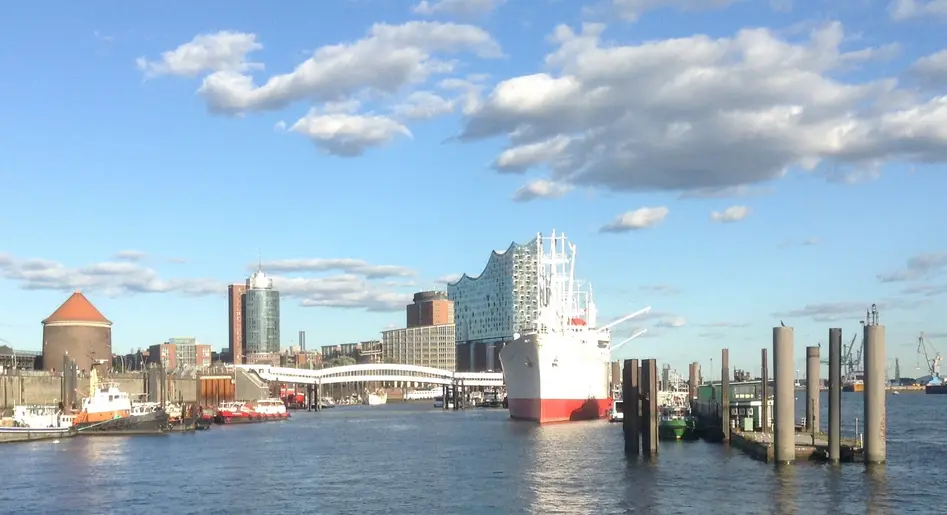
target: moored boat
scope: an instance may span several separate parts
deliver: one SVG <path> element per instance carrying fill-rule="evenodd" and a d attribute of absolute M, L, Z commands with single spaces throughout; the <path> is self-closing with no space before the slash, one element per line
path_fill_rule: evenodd
<path fill-rule="evenodd" d="M 168 414 L 155 403 L 143 403 L 133 408 L 129 394 L 120 390 L 116 383 L 108 382 L 99 383 L 95 369 L 92 369 L 90 381 L 90 395 L 82 400 L 81 408 L 75 417 L 75 426 L 78 432 L 85 434 L 158 434 L 168 431 Z"/>
<path fill-rule="evenodd" d="M 268 398 L 259 400 L 249 404 L 256 414 L 261 417 L 261 421 L 279 420 L 288 419 L 290 415 L 283 400 L 276 398 Z"/>
<path fill-rule="evenodd" d="M 374 406 L 379 405 L 383 405 L 387 403 L 387 391 L 383 389 L 379 389 L 373 392 L 366 391 L 361 394 L 361 403 L 364 405 Z"/>
<path fill-rule="evenodd" d="M 680 407 L 669 407 L 662 407 L 662 413 L 658 425 L 658 438 L 664 440 L 692 440 L 697 438 L 696 423 L 695 419 L 691 416 L 686 408 Z"/>
<path fill-rule="evenodd" d="M 14 407 L 13 427 L 0 427 L 0 443 L 58 439 L 70 437 L 76 435 L 76 429 L 74 425 L 74 416 L 63 412 L 58 406 L 38 405 L 19 405 Z"/>
<path fill-rule="evenodd" d="M 261 421 L 262 417 L 258 416 L 245 402 L 232 401 L 222 403 L 216 410 L 214 418 L 214 422 L 218 424 L 237 424 Z"/>
<path fill-rule="evenodd" d="M 553 232 L 552 237 L 537 236 L 534 250 L 537 273 L 535 289 L 526 294 L 537 296 L 538 315 L 526 334 L 513 334 L 513 340 L 505 345 L 499 353 L 508 395 L 507 400 L 511 418 L 542 423 L 588 420 L 608 417 L 612 402 L 609 389 L 610 371 L 610 328 L 651 310 L 647 308 L 623 317 L 601 328 L 596 325 L 597 311 L 590 290 L 583 292 L 575 278 L 575 245 L 568 242 L 564 235 Z M 614 347 L 614 349 L 641 334 L 640 332 Z"/>
<path fill-rule="evenodd" d="M 618 397 L 614 397 L 612 401 L 612 405 L 609 414 L 609 422 L 623 422 L 624 416 L 624 407 L 622 399 Z"/>

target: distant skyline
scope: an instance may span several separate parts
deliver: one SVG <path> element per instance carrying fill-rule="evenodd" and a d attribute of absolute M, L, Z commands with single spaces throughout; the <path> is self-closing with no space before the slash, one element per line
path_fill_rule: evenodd
<path fill-rule="evenodd" d="M 654 357 L 683 373 L 691 360 L 719 367 L 720 347 L 729 346 L 732 366 L 754 372 L 779 320 L 796 328 L 797 369 L 802 367 L 805 345 L 827 344 L 828 328 L 842 327 L 848 340 L 871 303 L 877 303 L 888 332 L 888 356 L 913 373 L 918 332 L 947 353 L 947 244 L 942 236 L 947 148 L 947 18 L 934 0 L 791 2 L 593 0 L 588 2 L 467 0 L 352 0 L 276 7 L 245 1 L 189 6 L 187 17 L 157 5 L 6 5 L 0 44 L 21 50 L 0 55 L 0 65 L 14 80 L 3 85 L 6 124 L 0 124 L 0 173 L 7 196 L 0 220 L 0 339 L 20 349 L 41 349 L 41 321 L 78 288 L 112 321 L 115 352 L 150 346 L 174 336 L 192 336 L 218 350 L 227 346 L 227 284 L 244 282 L 260 260 L 281 293 L 281 345 L 287 348 L 304 329 L 311 347 L 378 338 L 381 331 L 405 325 L 404 308 L 415 291 L 444 288 L 450 278 L 480 273 L 491 251 L 530 241 L 537 232 L 563 231 L 578 247 L 577 276 L 592 283 L 604 322 L 651 304 L 647 336 L 622 348 L 620 357 Z"/>

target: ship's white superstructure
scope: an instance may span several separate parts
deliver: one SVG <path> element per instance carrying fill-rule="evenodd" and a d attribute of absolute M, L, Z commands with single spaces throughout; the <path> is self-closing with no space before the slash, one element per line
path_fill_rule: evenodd
<path fill-rule="evenodd" d="M 614 347 L 610 346 L 610 327 L 648 311 L 650 307 L 624 317 L 601 328 L 597 328 L 597 312 L 591 289 L 582 289 L 583 284 L 575 280 L 575 245 L 568 242 L 564 235 L 553 232 L 549 238 L 537 235 L 535 246 L 539 312 L 534 328 L 525 334 L 518 334 L 500 351 L 511 417 L 543 423 L 601 418 L 607 416 L 611 406 L 609 361 L 611 351 L 642 333 L 642 331 Z"/>

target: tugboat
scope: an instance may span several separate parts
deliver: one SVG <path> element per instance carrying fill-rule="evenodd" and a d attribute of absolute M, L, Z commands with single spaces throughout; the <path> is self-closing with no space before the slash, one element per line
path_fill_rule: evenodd
<path fill-rule="evenodd" d="M 658 437 L 662 440 L 693 440 L 698 438 L 696 421 L 688 408 L 688 384 L 680 375 L 673 371 L 667 370 L 666 390 L 659 392 L 658 404 L 661 415 L 658 425 Z"/>
<path fill-rule="evenodd" d="M 162 434 L 169 430 L 169 416 L 157 403 L 144 403 L 133 408 L 129 394 L 121 391 L 114 382 L 99 383 L 95 368 L 92 368 L 90 380 L 90 396 L 82 400 L 82 408 L 75 417 L 75 426 L 78 432 L 85 434 Z"/>

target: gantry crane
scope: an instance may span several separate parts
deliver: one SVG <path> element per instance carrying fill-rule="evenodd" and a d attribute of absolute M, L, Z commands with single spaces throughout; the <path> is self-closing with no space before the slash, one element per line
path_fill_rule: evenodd
<path fill-rule="evenodd" d="M 915 369 L 921 370 L 920 359 L 923 354 L 926 369 L 932 378 L 940 378 L 940 372 L 941 356 L 925 338 L 924 334 L 922 331 L 918 338 L 917 356 L 918 362 Z"/>

